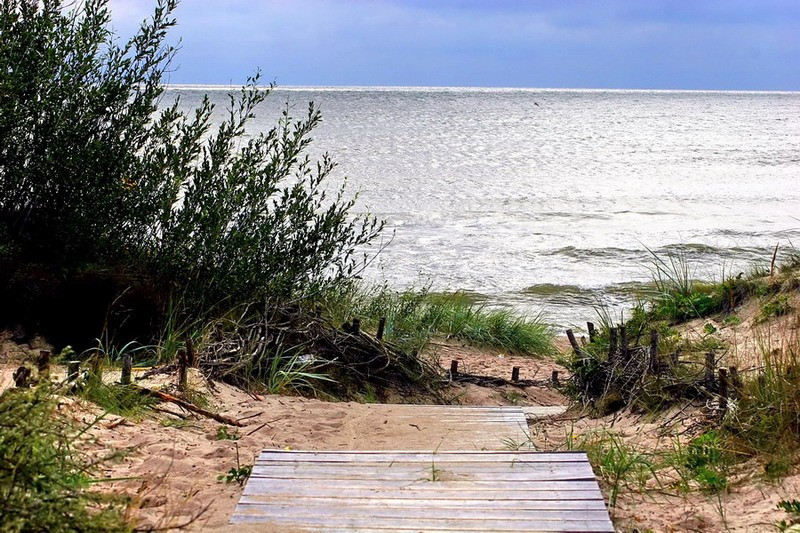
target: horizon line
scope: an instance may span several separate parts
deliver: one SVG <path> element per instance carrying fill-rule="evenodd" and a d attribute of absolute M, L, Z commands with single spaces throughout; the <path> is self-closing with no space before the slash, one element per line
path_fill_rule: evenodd
<path fill-rule="evenodd" d="M 413 91 L 417 90 L 446 91 L 470 91 L 503 92 L 515 91 L 526 92 L 606 92 L 673 93 L 677 92 L 694 93 L 756 93 L 789 94 L 800 93 L 800 89 L 789 90 L 783 89 L 682 89 L 660 88 L 656 89 L 634 88 L 600 88 L 578 87 L 573 88 L 557 87 L 471 86 L 401 85 L 284 85 L 276 84 L 274 89 L 300 91 L 304 90 L 319 91 Z M 161 85 L 168 89 L 190 88 L 194 89 L 221 90 L 241 89 L 245 84 L 180 83 L 165 83 Z M 269 88 L 269 83 L 259 87 Z"/>

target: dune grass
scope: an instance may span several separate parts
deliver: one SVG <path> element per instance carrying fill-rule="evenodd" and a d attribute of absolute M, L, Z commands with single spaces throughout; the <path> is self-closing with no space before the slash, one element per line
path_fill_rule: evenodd
<path fill-rule="evenodd" d="M 352 285 L 325 296 L 323 307 L 327 315 L 335 321 L 342 322 L 357 317 L 361 319 L 363 327 L 376 331 L 381 316 L 386 318 L 384 338 L 397 344 L 405 350 L 417 352 L 423 348 L 436 336 L 463 341 L 472 345 L 506 349 L 523 355 L 540 356 L 554 354 L 553 331 L 538 317 L 525 317 L 506 309 L 489 308 L 468 292 L 438 293 L 424 289 L 392 290 L 385 286 L 367 287 Z"/>

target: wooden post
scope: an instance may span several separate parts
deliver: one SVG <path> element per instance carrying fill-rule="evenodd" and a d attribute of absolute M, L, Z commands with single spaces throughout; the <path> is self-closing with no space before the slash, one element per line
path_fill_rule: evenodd
<path fill-rule="evenodd" d="M 185 350 L 180 350 L 178 353 L 178 387 L 180 391 L 184 391 L 187 389 L 188 381 L 187 356 Z"/>
<path fill-rule="evenodd" d="M 49 378 L 50 372 L 50 366 L 51 352 L 48 350 L 40 350 L 39 355 L 38 363 L 38 367 L 39 381 L 44 380 Z"/>
<path fill-rule="evenodd" d="M 122 359 L 122 367 L 120 381 L 121 385 L 129 385 L 131 382 L 132 358 L 131 354 L 125 354 Z"/>
<path fill-rule="evenodd" d="M 742 388 L 742 384 L 741 377 L 736 366 L 729 367 L 730 379 L 732 390 L 732 394 L 738 397 L 741 393 Z"/>
<path fill-rule="evenodd" d="M 725 368 L 721 368 L 718 370 L 719 382 L 719 390 L 720 398 L 719 405 L 720 409 L 724 412 L 727 408 L 728 400 L 728 380 L 727 371 Z"/>
<path fill-rule="evenodd" d="M 552 373 L 551 378 L 551 382 L 553 386 L 558 387 L 560 383 L 559 380 L 559 371 L 557 370 L 553 370 Z"/>
<path fill-rule="evenodd" d="M 185 342 L 187 358 L 187 366 L 190 368 L 195 368 L 197 363 L 196 358 L 196 354 L 194 344 L 192 338 L 188 337 Z"/>
<path fill-rule="evenodd" d="M 452 360 L 451 362 L 450 369 L 451 379 L 455 377 L 458 373 L 458 364 L 459 364 L 458 360 Z"/>
<path fill-rule="evenodd" d="M 361 322 L 360 318 L 354 318 L 352 321 L 352 333 L 356 335 L 360 333 Z"/>
<path fill-rule="evenodd" d="M 511 381 L 516 383 L 519 379 L 520 367 L 512 367 L 512 372 Z"/>
<path fill-rule="evenodd" d="M 23 365 L 19 367 L 12 375 L 14 381 L 17 388 L 26 388 L 30 386 L 31 370 L 27 367 Z"/>
<path fill-rule="evenodd" d="M 386 317 L 381 317 L 379 320 L 377 332 L 376 337 L 378 340 L 382 340 L 384 333 L 386 321 Z"/>
<path fill-rule="evenodd" d="M 567 328 L 566 332 L 569 342 L 572 348 L 577 355 L 581 355 L 581 350 L 579 345 L 572 330 Z"/>
<path fill-rule="evenodd" d="M 80 361 L 73 360 L 67 362 L 67 381 L 72 382 L 76 381 L 78 377 L 80 366 Z"/>
<path fill-rule="evenodd" d="M 658 353 L 659 333 L 657 329 L 652 329 L 650 335 L 649 366 L 650 372 L 657 373 L 659 366 Z"/>
<path fill-rule="evenodd" d="M 713 352 L 707 352 L 705 359 L 705 374 L 704 378 L 706 383 L 708 387 L 715 387 L 714 365 L 715 367 L 715 357 Z"/>
<path fill-rule="evenodd" d="M 101 356 L 99 352 L 95 352 L 91 359 L 89 375 L 91 381 L 97 384 L 102 384 L 102 373 L 103 375 Z"/>
<path fill-rule="evenodd" d="M 595 325 L 591 322 L 587 322 L 587 328 L 589 336 L 589 342 L 592 343 L 595 341 L 596 337 L 596 332 Z"/>
<path fill-rule="evenodd" d="M 624 324 L 619 327 L 620 335 L 620 351 L 623 362 L 627 362 L 629 358 L 628 339 L 626 326 Z"/>
<path fill-rule="evenodd" d="M 616 328 L 612 327 L 609 330 L 609 343 L 608 360 L 610 363 L 614 363 L 616 359 L 618 344 L 618 332 Z"/>

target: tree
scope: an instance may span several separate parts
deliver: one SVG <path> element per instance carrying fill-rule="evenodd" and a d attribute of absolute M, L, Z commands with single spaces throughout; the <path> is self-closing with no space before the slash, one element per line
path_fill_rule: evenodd
<path fill-rule="evenodd" d="M 245 140 L 245 127 L 273 87 L 260 87 L 258 73 L 230 101 L 226 119 L 216 127 L 211 120 L 213 108 L 207 97 L 193 113 L 182 112 L 179 101 L 159 107 L 165 91 L 161 81 L 177 50 L 166 42 L 178 0 L 158 0 L 153 14 L 130 40 L 121 44 L 109 28 L 110 16 L 106 0 L 87 0 L 70 7 L 61 0 L 6 0 L 0 9 L 0 269 L 5 284 L 0 295 L 15 313 L 48 298 L 63 301 L 70 281 L 91 272 L 107 281 L 108 293 L 92 305 L 102 307 L 126 288 L 134 285 L 159 305 L 176 301 L 190 316 L 207 316 L 222 309 L 270 297 L 287 299 L 314 293 L 353 275 L 361 263 L 358 252 L 378 235 L 383 224 L 370 216 L 352 214 L 355 199 L 347 196 L 343 185 L 329 198 L 323 185 L 335 165 L 328 154 L 313 162 L 306 153 L 312 131 L 322 118 L 312 103 L 304 117 L 294 120 L 287 109 L 274 128 Z"/>

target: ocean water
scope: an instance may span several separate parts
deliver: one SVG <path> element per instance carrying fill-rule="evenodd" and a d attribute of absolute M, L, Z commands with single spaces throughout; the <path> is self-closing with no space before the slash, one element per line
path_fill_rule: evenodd
<path fill-rule="evenodd" d="M 744 271 L 753 263 L 768 264 L 776 243 L 783 254 L 800 244 L 800 93 L 427 88 L 287 88 L 274 91 L 251 125 L 251 131 L 269 129 L 287 103 L 297 117 L 303 115 L 310 100 L 321 106 L 325 122 L 315 131 L 313 153 L 330 152 L 339 165 L 332 182 L 347 178 L 351 191 L 360 191 L 358 209 L 386 219 L 385 248 L 364 274 L 366 278 L 398 287 L 429 285 L 436 290 L 467 289 L 490 305 L 509 306 L 526 313 L 538 314 L 561 328 L 594 319 L 599 306 L 618 315 L 628 307 L 651 275 L 652 254 L 684 253 L 699 277 L 720 278 L 723 274 Z M 206 91 L 218 106 L 216 117 L 221 118 L 227 103 L 226 91 L 216 87 L 173 86 L 164 100 L 180 94 L 184 107 L 194 107 Z"/>

